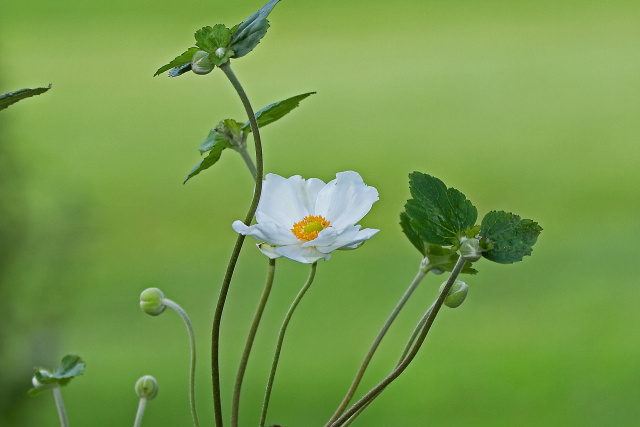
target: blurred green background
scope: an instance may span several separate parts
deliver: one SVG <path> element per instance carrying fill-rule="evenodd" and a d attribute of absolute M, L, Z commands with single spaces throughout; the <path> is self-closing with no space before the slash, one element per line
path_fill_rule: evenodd
<path fill-rule="evenodd" d="M 355 424 L 365 426 L 573 426 L 634 425 L 640 417 L 640 325 L 637 256 L 640 204 L 640 3 L 588 1 L 298 1 L 284 0 L 271 12 L 271 29 L 255 51 L 232 64 L 256 108 L 312 89 L 318 92 L 287 118 L 264 129 L 266 172 L 331 180 L 337 171 L 356 170 L 381 196 L 361 225 L 382 231 L 358 251 L 336 253 L 329 263 L 319 263 L 317 280 L 296 313 L 286 339 L 268 421 L 289 427 L 323 425 L 340 401 L 373 337 L 418 269 L 419 255 L 399 231 L 398 216 L 408 196 L 408 174 L 415 170 L 432 174 L 465 193 L 483 214 L 492 209 L 504 209 L 538 221 L 544 229 L 531 257 L 508 267 L 481 260 L 467 300 L 459 310 L 442 312 L 428 341 L 412 365 Z M 193 44 L 192 32 L 204 25 L 238 23 L 263 5 L 261 1 L 3 1 L 0 7 L 0 93 L 53 83 L 53 90 L 0 112 L 0 323 L 1 426 L 54 426 L 58 423 L 51 395 L 26 399 L 33 366 L 54 367 L 65 353 L 80 354 L 87 362 L 86 373 L 63 391 L 71 426 L 131 425 L 138 403 L 132 387 L 139 376 L 152 373 L 160 383 L 160 395 L 149 404 L 143 425 L 188 426 L 188 346 L 183 324 L 173 312 L 153 319 L 138 310 L 138 295 L 145 287 L 157 286 L 191 313 L 199 344 L 197 389 L 202 425 L 212 425 L 209 357 L 210 321 L 235 234 L 229 224 L 245 216 L 253 181 L 235 152 L 224 153 L 219 165 L 182 186 L 182 179 L 199 160 L 197 149 L 211 127 L 224 118 L 246 119 L 241 105 L 219 69 L 205 77 L 151 78 L 156 69 Z M 227 413 L 237 362 L 266 273 L 266 261 L 249 240 L 239 262 L 223 320 L 222 355 L 224 405 Z M 287 307 L 306 278 L 308 266 L 282 260 L 245 380 L 241 425 L 256 425 L 277 330 Z M 427 277 L 388 335 L 362 386 L 365 391 L 389 371 L 417 319 L 435 297 L 441 277 Z"/>

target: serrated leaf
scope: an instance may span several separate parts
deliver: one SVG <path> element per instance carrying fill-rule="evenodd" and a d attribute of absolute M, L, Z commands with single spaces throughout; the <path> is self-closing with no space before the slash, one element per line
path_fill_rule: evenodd
<path fill-rule="evenodd" d="M 303 94 L 297 95 L 281 101 L 273 103 L 259 110 L 255 115 L 259 129 L 278 120 L 299 106 L 300 102 L 311 95 L 317 92 L 309 92 Z M 241 129 L 246 132 L 251 132 L 250 123 L 247 121 Z"/>
<path fill-rule="evenodd" d="M 459 238 L 467 228 L 473 226 L 477 218 L 477 210 L 463 193 L 453 188 L 447 188 L 442 181 L 429 175 L 414 171 L 410 176 L 410 191 L 413 198 L 405 205 L 406 211 L 410 218 L 411 228 L 427 243 L 444 246 L 457 244 Z"/>
<path fill-rule="evenodd" d="M 175 58 L 167 64 L 161 67 L 155 72 L 154 77 L 174 68 L 184 68 L 184 66 L 188 64 L 190 65 L 194 54 L 199 50 L 197 47 L 192 47 Z M 181 73 L 176 75 L 183 74 Z"/>
<path fill-rule="evenodd" d="M 211 167 L 220 159 L 222 151 L 227 148 L 231 146 L 228 141 L 224 139 L 213 146 L 206 157 L 195 167 L 192 170 L 188 175 L 183 182 L 183 184 L 201 172 Z"/>
<path fill-rule="evenodd" d="M 521 219 L 520 216 L 502 211 L 491 211 L 485 215 L 482 221 L 480 235 L 490 246 L 490 250 L 483 252 L 483 257 L 495 262 L 505 264 L 521 261 L 524 256 L 531 255 L 532 247 L 535 243 L 542 229 L 537 222 L 527 219 Z"/>
<path fill-rule="evenodd" d="M 61 363 L 56 371 L 53 376 L 59 379 L 71 378 L 78 375 L 82 374 L 84 370 L 85 364 L 79 356 L 73 355 L 68 355 L 63 358 Z"/>
<path fill-rule="evenodd" d="M 12 92 L 10 92 L 0 95 L 0 110 L 6 109 L 11 105 L 17 102 L 27 98 L 41 94 L 51 89 L 52 85 L 50 83 L 47 87 L 29 88 L 22 89 Z"/>
<path fill-rule="evenodd" d="M 234 58 L 238 58 L 245 55 L 255 48 L 267 31 L 269 25 L 267 17 L 279 0 L 271 0 L 257 12 L 253 14 L 240 24 L 236 26 L 232 29 L 233 33 L 230 44 L 230 48 L 234 51 Z"/>
<path fill-rule="evenodd" d="M 232 149 L 234 144 L 237 145 L 242 142 L 242 124 L 232 119 L 226 119 L 219 122 L 214 129 L 211 129 L 205 141 L 200 145 L 199 150 L 202 154 L 210 150 L 216 145 L 222 143 L 229 143 L 229 145 Z M 238 141 L 235 141 L 237 137 Z"/>
<path fill-rule="evenodd" d="M 402 230 L 405 235 L 409 240 L 414 247 L 424 256 L 426 256 L 426 250 L 425 245 L 423 241 L 417 233 L 411 228 L 410 221 L 411 220 L 409 216 L 405 211 L 400 214 L 400 223 Z"/>
<path fill-rule="evenodd" d="M 196 40 L 196 46 L 210 53 L 214 53 L 219 47 L 227 47 L 231 39 L 232 35 L 231 30 L 222 24 L 217 24 L 212 27 L 208 26 L 204 27 L 196 31 L 194 35 Z"/>

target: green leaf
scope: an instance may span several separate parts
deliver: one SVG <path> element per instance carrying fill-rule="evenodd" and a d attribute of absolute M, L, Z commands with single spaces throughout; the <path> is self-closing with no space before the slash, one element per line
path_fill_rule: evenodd
<path fill-rule="evenodd" d="M 231 40 L 232 34 L 230 29 L 226 28 L 226 26 L 222 24 L 217 24 L 212 27 L 208 26 L 204 27 L 196 31 L 194 35 L 196 40 L 196 46 L 210 53 L 214 53 L 219 47 L 227 47 Z"/>
<path fill-rule="evenodd" d="M 242 124 L 232 119 L 226 119 L 219 122 L 214 129 L 211 130 L 204 142 L 200 145 L 199 150 L 202 154 L 210 150 L 216 145 L 222 143 L 222 144 L 229 143 L 229 147 L 233 148 L 241 144 L 244 142 L 244 137 L 242 131 Z"/>
<path fill-rule="evenodd" d="M 67 355 L 62 360 L 56 371 L 52 373 L 44 369 L 37 369 L 34 375 L 37 381 L 43 384 L 57 384 L 60 386 L 65 386 L 75 377 L 83 374 L 85 365 L 84 361 L 79 356 L 71 355 Z M 29 390 L 28 393 L 31 396 L 35 396 L 44 390 L 34 388 Z"/>
<path fill-rule="evenodd" d="M 240 24 L 233 28 L 233 33 L 230 44 L 230 47 L 234 52 L 233 58 L 238 58 L 245 55 L 255 48 L 267 31 L 269 25 L 267 17 L 279 0 L 271 0 L 257 12 L 253 14 Z"/>
<path fill-rule="evenodd" d="M 171 62 L 161 67 L 155 72 L 154 77 L 163 73 L 168 70 L 176 68 L 181 68 L 191 63 L 193 56 L 199 49 L 196 47 L 191 47 L 186 51 L 172 60 Z M 184 73 L 180 73 L 179 75 Z"/>
<path fill-rule="evenodd" d="M 403 232 L 409 240 L 414 247 L 424 256 L 426 256 L 426 249 L 425 245 L 423 241 L 417 233 L 411 228 L 410 221 L 411 220 L 409 216 L 405 211 L 400 214 L 400 224 Z"/>
<path fill-rule="evenodd" d="M 309 92 L 303 94 L 297 95 L 289 98 L 269 105 L 260 110 L 255 114 L 259 129 L 269 124 L 278 120 L 299 106 L 300 102 L 309 96 L 317 92 Z M 247 121 L 241 130 L 251 132 L 250 123 Z"/>
<path fill-rule="evenodd" d="M 226 139 L 216 142 L 212 147 L 209 153 L 188 175 L 183 182 L 183 184 L 196 175 L 212 166 L 220 159 L 222 151 L 227 148 L 231 147 L 230 143 Z"/>
<path fill-rule="evenodd" d="M 49 90 L 53 86 L 50 84 L 46 87 L 42 87 L 31 89 L 32 88 L 27 88 L 7 93 L 0 95 L 0 110 L 6 109 L 11 105 L 21 100 L 37 95 L 41 94 Z"/>
<path fill-rule="evenodd" d="M 405 207 L 410 220 L 411 227 L 425 242 L 441 246 L 456 245 L 459 237 L 463 235 L 466 229 L 473 226 L 477 218 L 477 210 L 467 198 L 459 191 L 453 188 L 447 188 L 442 181 L 429 175 L 414 171 L 410 176 L 410 191 L 413 198 L 408 201 Z"/>
<path fill-rule="evenodd" d="M 453 269 L 459 257 L 457 252 L 450 248 L 443 247 L 438 245 L 426 244 L 426 256 L 431 264 L 438 267 L 440 270 L 451 272 Z M 472 263 L 466 263 L 461 273 L 474 275 L 478 273 L 478 271 L 471 267 Z"/>
<path fill-rule="evenodd" d="M 498 263 L 507 264 L 519 261 L 526 255 L 531 255 L 532 247 L 535 243 L 542 229 L 537 222 L 527 219 L 521 219 L 518 215 L 501 211 L 491 211 L 485 215 L 482 221 L 480 235 L 482 240 L 489 249 L 482 254 L 485 258 Z"/>

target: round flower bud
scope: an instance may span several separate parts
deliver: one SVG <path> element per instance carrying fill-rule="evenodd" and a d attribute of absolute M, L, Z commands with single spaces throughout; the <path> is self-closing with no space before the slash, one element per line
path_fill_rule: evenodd
<path fill-rule="evenodd" d="M 138 380 L 135 385 L 135 390 L 137 394 L 140 398 L 144 398 L 148 400 L 155 398 L 158 392 L 158 386 L 157 382 L 154 377 L 149 375 L 145 375 Z"/>
<path fill-rule="evenodd" d="M 204 75 L 209 73 L 215 68 L 215 64 L 212 62 L 208 52 L 200 50 L 195 53 L 192 58 L 191 67 L 192 71 L 196 74 L 200 75 Z"/>
<path fill-rule="evenodd" d="M 466 261 L 471 262 L 476 262 L 481 258 L 482 254 L 482 250 L 480 247 L 478 239 L 474 238 L 461 237 L 459 241 L 460 241 L 460 246 L 459 250 L 461 255 Z"/>
<path fill-rule="evenodd" d="M 216 48 L 215 54 L 218 58 L 222 59 L 225 55 L 227 53 L 227 49 L 225 47 L 221 47 L 217 49 Z"/>
<path fill-rule="evenodd" d="M 39 381 L 35 375 L 34 375 L 32 379 L 32 384 L 35 389 L 39 390 L 43 390 L 49 388 L 54 384 L 52 383 L 43 383 Z M 43 370 L 39 372 L 44 372 L 49 375 L 50 375 L 48 372 Z"/>
<path fill-rule="evenodd" d="M 164 294 L 157 288 L 148 288 L 141 293 L 140 298 L 140 306 L 143 311 L 149 315 L 156 316 L 162 313 L 167 307 L 161 302 L 164 298 Z"/>
<path fill-rule="evenodd" d="M 456 279 L 445 299 L 444 304 L 451 308 L 456 308 L 462 304 L 466 297 L 469 289 L 468 284 Z M 440 293 L 445 288 L 446 282 L 444 282 L 440 288 Z"/>

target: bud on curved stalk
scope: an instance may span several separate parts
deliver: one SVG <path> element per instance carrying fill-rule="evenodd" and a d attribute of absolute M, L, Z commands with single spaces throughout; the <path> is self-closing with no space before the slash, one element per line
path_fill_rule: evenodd
<path fill-rule="evenodd" d="M 215 65 L 211 59 L 208 52 L 201 50 L 196 52 L 193 56 L 191 64 L 191 68 L 194 73 L 200 75 L 204 75 L 210 73 L 215 67 Z M 217 55 L 217 53 L 219 49 L 215 51 Z"/>
<path fill-rule="evenodd" d="M 475 262 L 479 260 L 482 256 L 482 250 L 480 247 L 480 243 L 478 239 L 474 238 L 461 237 L 459 240 L 460 244 L 459 250 L 461 255 L 466 261 L 471 262 Z"/>
<path fill-rule="evenodd" d="M 158 384 L 154 377 L 149 375 L 146 375 L 140 378 L 139 378 L 135 385 L 135 390 L 137 395 L 141 398 L 148 400 L 152 400 L 157 396 L 158 390 Z"/>
<path fill-rule="evenodd" d="M 164 294 L 157 288 L 148 288 L 141 293 L 140 298 L 140 306 L 142 310 L 147 314 L 154 316 L 160 315 L 166 309 L 166 305 L 163 302 L 164 298 Z"/>
<path fill-rule="evenodd" d="M 455 280 L 444 302 L 445 305 L 451 308 L 456 308 L 460 306 L 464 301 L 467 295 L 469 288 L 467 284 L 459 280 Z M 446 280 L 440 287 L 440 291 L 441 293 L 446 284 Z"/>

